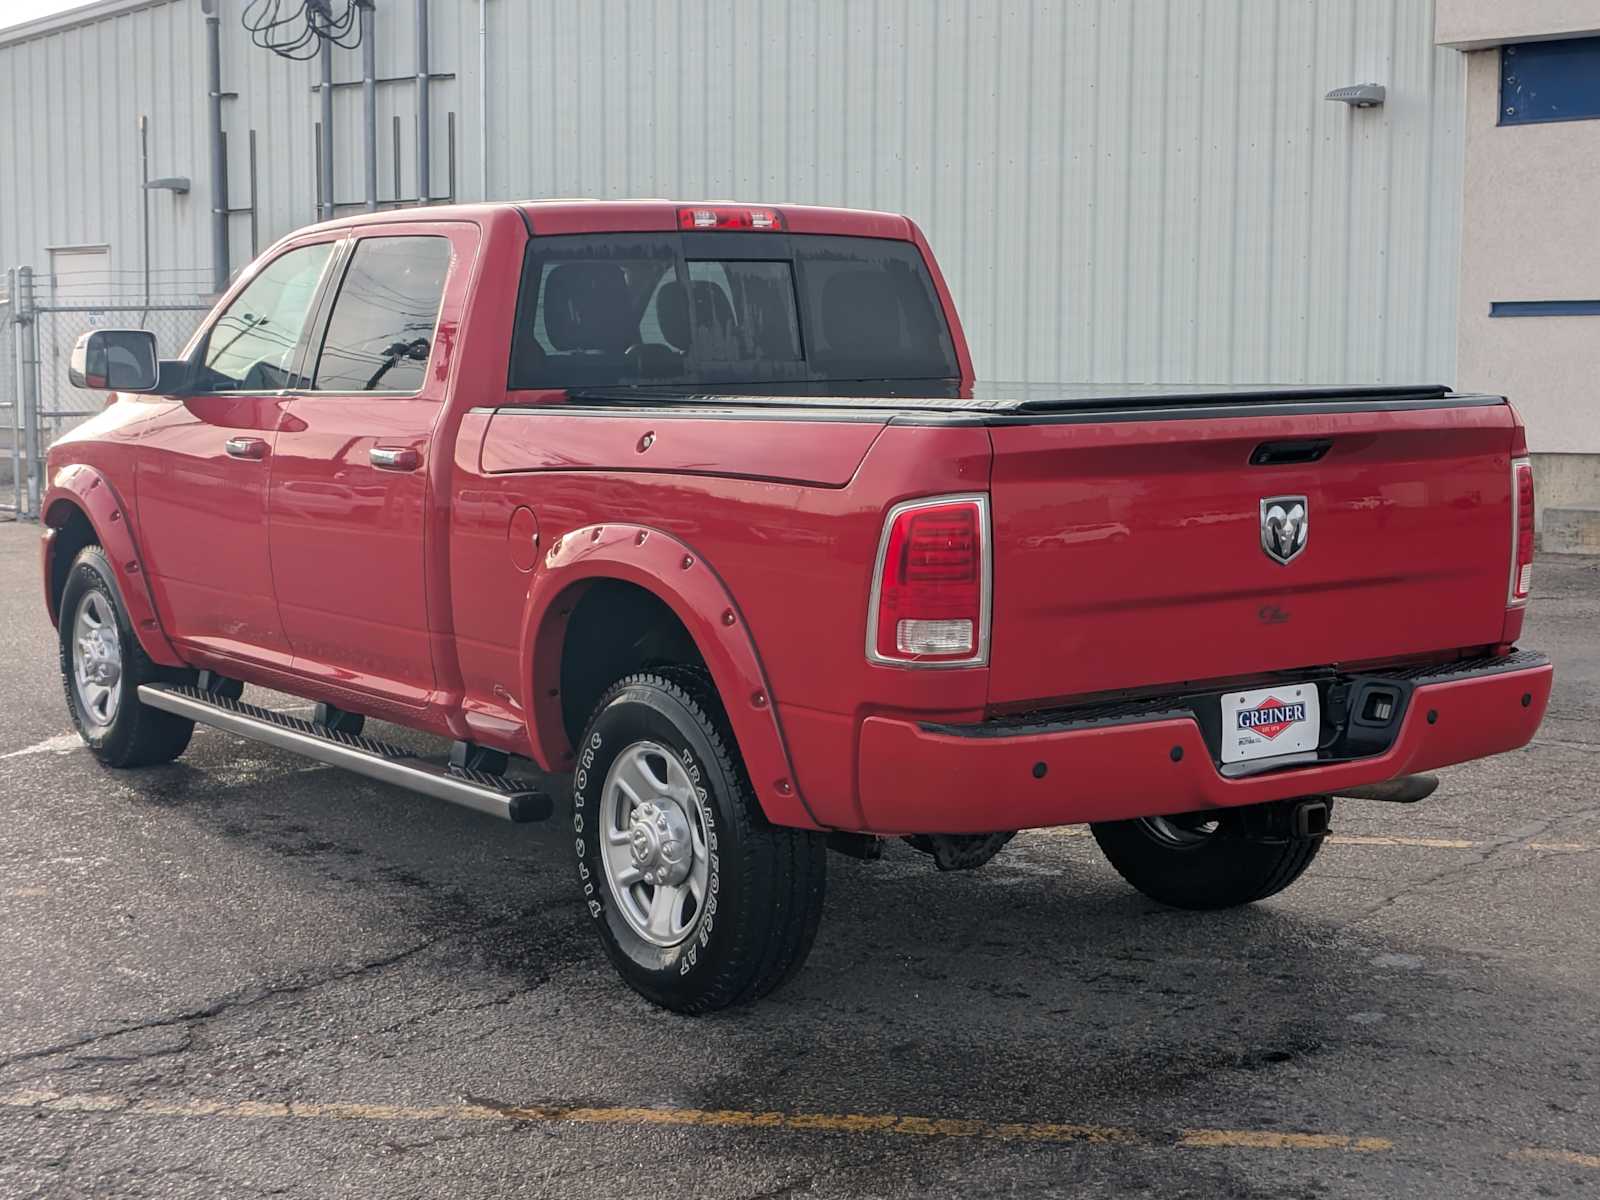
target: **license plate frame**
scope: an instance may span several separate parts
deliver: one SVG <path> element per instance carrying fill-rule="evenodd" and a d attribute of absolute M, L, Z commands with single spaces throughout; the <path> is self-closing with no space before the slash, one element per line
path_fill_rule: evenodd
<path fill-rule="evenodd" d="M 1273 759 L 1293 755 L 1303 757 L 1317 749 L 1321 729 L 1320 694 L 1315 683 L 1293 683 L 1222 694 L 1220 698 L 1221 724 L 1220 758 L 1224 765 Z"/>

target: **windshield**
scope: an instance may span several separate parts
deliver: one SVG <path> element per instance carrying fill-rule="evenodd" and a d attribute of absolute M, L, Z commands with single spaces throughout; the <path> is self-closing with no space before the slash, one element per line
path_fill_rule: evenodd
<path fill-rule="evenodd" d="M 536 238 L 530 243 L 524 267 L 510 373 L 511 388 L 599 387 L 640 384 L 697 387 L 872 380 L 942 380 L 959 374 L 953 344 L 931 278 L 917 248 L 908 242 L 872 238 L 690 233 L 581 235 Z"/>

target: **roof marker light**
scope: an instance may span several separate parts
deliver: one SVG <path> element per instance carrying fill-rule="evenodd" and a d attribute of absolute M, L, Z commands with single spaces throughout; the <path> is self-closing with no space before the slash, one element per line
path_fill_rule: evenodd
<path fill-rule="evenodd" d="M 678 223 L 682 230 L 736 230 L 783 231 L 784 223 L 781 214 L 770 208 L 714 207 L 687 207 L 678 209 Z"/>

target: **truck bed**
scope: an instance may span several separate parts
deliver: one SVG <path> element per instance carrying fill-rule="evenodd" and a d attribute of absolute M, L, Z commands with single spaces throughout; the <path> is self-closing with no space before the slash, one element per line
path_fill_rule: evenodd
<path fill-rule="evenodd" d="M 881 383 L 717 390 L 631 387 L 574 391 L 550 412 L 706 421 L 982 428 L 990 446 L 987 480 L 994 549 L 988 700 L 992 708 L 1041 706 L 1061 698 L 1423 656 L 1448 657 L 1515 639 L 1508 618 L 1511 465 L 1515 420 L 1502 398 L 1433 385 L 1242 387 L 1004 383 L 901 385 L 885 396 Z M 804 440 L 745 428 L 719 442 L 701 436 L 692 447 L 696 470 L 794 476 L 788 463 Z M 1300 511 L 1304 529 L 1290 563 L 1263 551 L 1264 523 L 1273 506 Z M 827 486 L 851 486 L 844 462 L 871 445 L 832 438 L 841 460 Z"/>

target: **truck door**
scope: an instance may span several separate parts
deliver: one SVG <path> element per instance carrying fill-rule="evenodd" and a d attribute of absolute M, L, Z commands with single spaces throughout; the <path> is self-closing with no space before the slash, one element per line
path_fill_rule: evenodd
<path fill-rule="evenodd" d="M 275 593 L 297 672 L 415 707 L 424 704 L 435 683 L 429 638 L 426 563 L 433 430 L 446 404 L 449 353 L 456 318 L 440 319 L 453 261 L 461 287 L 475 253 L 477 232 L 471 225 L 415 222 L 375 228 L 353 239 L 311 334 L 303 372 L 305 388 L 290 399 L 277 440 L 268 500 L 270 549 Z"/>
<path fill-rule="evenodd" d="M 336 247 L 337 235 L 322 234 L 321 240 L 292 246 L 263 265 L 214 320 L 191 359 L 194 367 L 190 383 L 152 422 L 139 444 L 137 478 L 139 529 L 151 583 L 168 629 L 182 642 L 228 656 L 286 668 L 292 659 L 277 611 L 268 561 L 267 492 L 274 443 L 311 310 Z"/>

